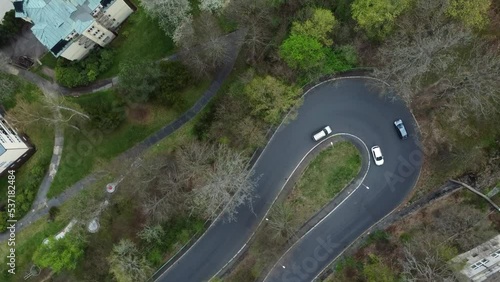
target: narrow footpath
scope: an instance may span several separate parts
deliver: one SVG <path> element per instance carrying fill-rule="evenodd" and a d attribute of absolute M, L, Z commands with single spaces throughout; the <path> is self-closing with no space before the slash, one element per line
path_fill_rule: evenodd
<path fill-rule="evenodd" d="M 209 87 L 200 98 L 192 107 L 179 117 L 130 149 L 121 154 L 118 158 L 127 159 L 132 159 L 142 154 L 148 149 L 170 135 L 197 115 L 208 103 L 215 95 L 231 72 L 236 61 L 246 33 L 245 28 L 226 35 L 231 41 L 231 48 L 226 62 L 216 73 Z M 39 209 L 34 209 L 17 222 L 17 232 L 28 226 L 33 222 L 48 214 L 50 207 L 54 206 L 58 206 L 77 195 L 84 189 L 88 187 L 103 177 L 103 173 L 92 173 L 67 189 L 57 197 L 47 200 L 44 199 L 43 193 L 47 193 L 53 176 L 43 180 L 41 188 L 34 202 L 38 205 Z M 86 93 L 90 93 L 101 90 L 103 85 L 98 84 L 90 86 L 83 91 L 76 91 L 67 92 L 56 83 L 52 83 L 28 71 L 20 70 L 18 75 L 35 84 L 43 90 L 54 93 L 58 92 L 65 95 L 77 96 Z M 62 152 L 62 131 L 56 130 L 56 141 L 55 146 L 61 146 L 57 151 L 58 153 Z M 8 233 L 2 233 L 0 236 L 0 242 L 5 241 L 8 237 Z M 56 149 L 54 147 L 53 162 L 56 154 Z M 54 168 L 50 166 L 49 175 Z M 61 135 L 57 137 L 58 131 Z M 175 54 L 171 56 L 175 58 Z"/>

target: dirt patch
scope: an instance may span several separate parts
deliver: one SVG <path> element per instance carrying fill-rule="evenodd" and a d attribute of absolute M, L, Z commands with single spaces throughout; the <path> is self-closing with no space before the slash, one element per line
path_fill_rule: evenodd
<path fill-rule="evenodd" d="M 127 107 L 126 112 L 127 118 L 131 123 L 140 124 L 147 124 L 151 119 L 151 114 L 152 110 L 150 105 L 138 104 L 134 104 Z"/>

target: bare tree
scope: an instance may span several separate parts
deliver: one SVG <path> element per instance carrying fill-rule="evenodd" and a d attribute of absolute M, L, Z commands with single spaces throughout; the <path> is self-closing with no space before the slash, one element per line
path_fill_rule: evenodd
<path fill-rule="evenodd" d="M 433 231 L 438 233 L 446 239 L 442 242 L 454 243 L 458 245 L 461 250 L 465 251 L 494 236 L 495 232 L 491 227 L 490 223 L 485 213 L 467 204 L 460 204 L 459 206 L 455 205 L 449 205 L 435 211 L 434 214 L 435 216 L 430 225 Z"/>
<path fill-rule="evenodd" d="M 222 212 L 225 216 L 224 220 L 231 221 L 236 220 L 237 208 L 243 205 L 247 205 L 251 206 L 252 201 L 254 197 L 253 193 L 255 188 L 256 182 L 252 171 L 247 170 L 248 161 L 242 154 L 234 151 L 223 145 L 210 147 L 214 155 L 214 159 L 210 169 L 206 171 L 205 180 L 203 184 L 193 189 L 191 193 L 191 207 L 192 211 L 208 219 L 214 219 Z"/>
<path fill-rule="evenodd" d="M 390 84 L 393 91 L 402 97 L 406 102 L 410 103 L 415 95 L 419 94 L 423 87 L 428 87 L 428 85 L 424 85 L 422 80 L 431 72 L 442 73 L 449 68 L 451 64 L 455 62 L 455 56 L 449 51 L 452 49 L 462 45 L 471 38 L 471 34 L 454 24 L 447 24 L 442 26 L 433 28 L 429 35 L 424 32 L 416 32 L 412 37 L 402 32 L 390 39 L 387 44 L 383 45 L 379 50 L 380 59 L 384 61 L 384 65 L 375 70 L 374 75 Z"/>
<path fill-rule="evenodd" d="M 208 172 L 210 170 L 215 158 L 215 150 L 214 146 L 208 143 L 196 142 L 191 142 L 180 147 L 178 151 L 176 151 L 175 158 L 179 168 L 183 175 L 183 178 L 189 182 L 189 189 L 193 189 L 205 183 Z"/>
<path fill-rule="evenodd" d="M 253 1 L 241 0 L 232 0 L 227 7 L 224 12 L 228 17 L 239 24 L 239 26 L 246 28 L 247 32 L 244 43 L 246 47 L 248 58 L 254 64 L 263 54 L 265 49 L 271 44 L 272 34 L 272 30 L 271 26 L 272 22 L 272 10 L 267 0 L 257 0 Z"/>
<path fill-rule="evenodd" d="M 294 220 L 295 216 L 290 206 L 284 203 L 281 203 L 274 205 L 269 216 L 268 226 L 274 231 L 274 239 L 287 239 L 293 235 L 296 231 L 294 224 Z"/>
<path fill-rule="evenodd" d="M 475 41 L 471 32 L 455 23 L 448 21 L 446 14 L 448 6 L 448 1 L 420 0 L 415 2 L 415 7 L 400 20 L 398 32 L 379 50 L 379 55 L 384 64 L 375 71 L 375 76 L 389 82 L 393 91 L 400 95 L 409 103 L 418 95 L 434 95 L 435 105 L 444 105 L 452 110 L 450 119 L 456 119 L 453 115 L 464 117 L 473 114 L 477 116 L 485 116 L 497 110 L 500 99 L 499 89 L 500 83 L 495 75 L 500 69 L 500 57 L 497 52 L 485 44 L 470 44 Z"/>
<path fill-rule="evenodd" d="M 40 103 L 30 103 L 24 100 L 20 100 L 17 104 L 16 107 L 9 111 L 9 118 L 16 127 L 24 128 L 31 124 L 55 126 L 60 125 L 66 126 L 78 130 L 81 123 L 90 120 L 90 117 L 80 109 L 77 104 L 70 103 L 61 97 L 54 97 L 46 95 L 41 98 L 42 99 Z"/>
<path fill-rule="evenodd" d="M 447 262 L 452 256 L 456 255 L 456 251 L 445 245 L 439 245 L 439 238 L 431 235 L 433 231 L 427 232 L 424 230 L 403 247 L 403 252 L 405 259 L 401 262 L 403 270 L 402 272 L 406 281 L 455 281 L 454 275 Z"/>
<path fill-rule="evenodd" d="M 451 108 L 464 117 L 472 114 L 479 117 L 486 117 L 490 114 L 498 111 L 498 107 L 500 103 L 500 82 L 497 75 L 500 71 L 500 57 L 497 51 L 486 44 L 474 44 L 468 54 L 455 60 L 456 64 L 453 68 L 455 71 L 448 72 L 446 79 L 441 87 L 441 96 L 452 101 Z"/>
<path fill-rule="evenodd" d="M 147 280 L 152 270 L 145 258 L 141 256 L 135 245 L 132 241 L 126 239 L 122 239 L 119 243 L 113 246 L 113 250 L 108 259 L 110 266 L 110 271 L 114 276 L 116 280 L 120 282 L 145 281 Z"/>
<path fill-rule="evenodd" d="M 198 17 L 192 20 L 186 20 L 176 33 L 174 37 L 176 44 L 181 47 L 180 57 L 183 63 L 194 71 L 198 76 L 207 75 L 223 64 L 229 58 L 230 44 L 228 39 L 223 33 L 215 17 L 211 13 L 205 12 Z"/>
<path fill-rule="evenodd" d="M 119 185 L 127 190 L 125 197 L 129 197 L 133 195 L 139 199 L 143 212 L 154 222 L 161 222 L 172 218 L 185 208 L 184 204 L 187 194 L 184 189 L 187 182 L 179 172 L 173 160 L 167 156 L 160 156 L 147 160 L 138 160 L 134 163 L 132 171 L 124 176 L 123 180 Z"/>

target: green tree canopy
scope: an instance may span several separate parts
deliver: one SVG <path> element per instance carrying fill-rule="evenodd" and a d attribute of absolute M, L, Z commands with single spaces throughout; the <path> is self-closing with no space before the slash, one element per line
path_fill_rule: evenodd
<path fill-rule="evenodd" d="M 484 27 L 488 22 L 488 16 L 487 14 L 491 4 L 491 0 L 450 0 L 448 9 L 447 10 L 447 14 L 451 17 L 463 22 L 463 24 L 469 27 L 474 28 L 480 29 Z"/>
<path fill-rule="evenodd" d="M 352 16 L 357 22 L 359 27 L 365 31 L 368 37 L 375 39 L 381 39 L 388 35 L 392 30 L 396 19 L 405 9 L 409 7 L 409 0 L 355 0 L 352 5 Z"/>
<path fill-rule="evenodd" d="M 75 269 L 80 259 L 84 253 L 84 243 L 79 239 L 69 234 L 60 239 L 50 238 L 48 242 L 41 245 L 35 252 L 32 259 L 35 264 L 41 267 L 50 267 L 56 274 L 62 270 L 67 269 L 71 270 Z"/>
<path fill-rule="evenodd" d="M 26 22 L 20 18 L 16 18 L 14 9 L 6 12 L 0 24 L 0 46 L 6 45 L 13 38 L 21 33 L 22 27 Z"/>
<path fill-rule="evenodd" d="M 332 12 L 326 9 L 318 8 L 315 9 L 311 18 L 302 23 L 300 22 L 293 22 L 292 29 L 291 33 L 298 35 L 309 36 L 317 40 L 325 46 L 329 46 L 333 43 L 330 34 L 334 27 L 336 26 L 337 22 Z"/>
<path fill-rule="evenodd" d="M 280 47 L 280 55 L 291 68 L 298 69 L 306 70 L 319 65 L 323 59 L 324 59 L 325 55 L 322 49 L 323 47 L 321 43 L 316 39 L 312 37 L 301 35 L 293 34 L 284 41 Z"/>
<path fill-rule="evenodd" d="M 286 112 L 298 103 L 298 99 L 302 91 L 300 88 L 293 86 L 289 86 L 277 79 L 271 76 L 267 76 L 263 77 L 254 77 L 251 82 L 245 86 L 244 91 L 248 97 L 253 109 L 252 112 L 270 124 L 278 124 L 282 119 L 282 114 Z"/>
<path fill-rule="evenodd" d="M 127 102 L 135 103 L 140 102 L 146 102 L 155 95 L 158 88 L 160 75 L 159 69 L 157 63 L 140 60 L 138 61 L 132 60 L 124 62 L 120 65 L 119 82 L 119 91 Z"/>

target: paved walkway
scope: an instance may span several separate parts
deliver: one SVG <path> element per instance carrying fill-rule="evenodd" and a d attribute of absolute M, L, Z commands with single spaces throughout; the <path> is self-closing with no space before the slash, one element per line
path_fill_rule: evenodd
<path fill-rule="evenodd" d="M 42 70 L 41 71 L 46 75 L 52 78 L 53 79 L 55 79 L 55 71 L 52 69 L 48 67 L 44 66 L 42 66 Z"/>
<path fill-rule="evenodd" d="M 232 70 L 244 38 L 246 34 L 246 30 L 242 29 L 226 35 L 232 43 L 230 55 L 225 63 L 216 73 L 209 87 L 195 104 L 187 111 L 175 120 L 141 142 L 117 157 L 124 160 L 134 159 L 146 151 L 146 150 L 171 134 L 193 118 L 206 106 L 213 96 L 217 93 L 221 86 Z M 57 197 L 51 199 L 47 201 L 37 197 L 35 202 L 44 206 L 37 210 L 33 210 L 17 222 L 17 233 L 33 222 L 48 214 L 50 207 L 54 206 L 58 206 L 77 195 L 84 189 L 88 187 L 103 177 L 104 173 L 92 173 L 67 189 Z M 19 75 L 36 84 L 43 90 L 52 91 L 57 91 L 58 85 L 50 82 L 28 71 L 19 70 Z M 8 239 L 8 233 L 2 233 L 0 236 L 0 242 Z M 91 86 L 94 90 L 99 88 L 99 86 Z M 58 140 L 56 136 L 56 144 L 59 144 Z"/>

